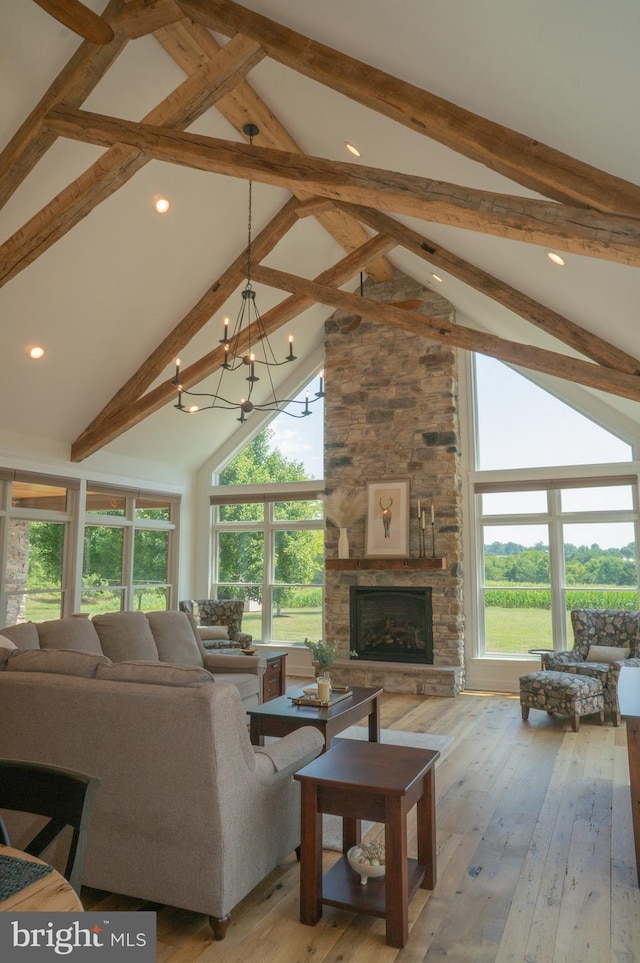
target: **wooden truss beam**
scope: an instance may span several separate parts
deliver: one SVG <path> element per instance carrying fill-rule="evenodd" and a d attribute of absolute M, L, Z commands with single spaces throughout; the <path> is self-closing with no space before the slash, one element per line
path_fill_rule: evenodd
<path fill-rule="evenodd" d="M 176 388 L 168 379 L 134 404 L 111 411 L 109 417 L 101 419 L 99 427 L 84 432 L 72 447 L 71 460 L 79 462 L 104 446 L 166 404 L 176 395 Z M 388 252 L 396 243 L 392 238 L 377 236 L 318 276 L 320 284 L 341 285 L 367 268 L 368 264 Z M 288 298 L 261 317 L 266 334 L 270 334 L 316 300 L 305 295 Z M 188 388 L 198 383 L 220 366 L 224 359 L 223 348 L 217 347 L 207 355 L 181 371 L 181 381 Z"/>
<path fill-rule="evenodd" d="M 632 356 L 497 278 L 454 254 L 435 242 L 419 234 L 398 221 L 379 211 L 354 205 L 342 205 L 353 217 L 358 217 L 376 231 L 383 232 L 395 238 L 402 246 L 433 266 L 440 268 L 524 319 L 546 333 L 556 338 L 597 363 L 632 374 L 640 374 L 640 360 Z"/>
<path fill-rule="evenodd" d="M 364 305 L 361 297 L 341 291 L 327 285 L 257 265 L 251 274 L 255 280 L 279 289 L 314 299 L 318 302 L 358 315 L 363 315 L 377 321 L 394 325 L 415 334 L 457 347 L 491 356 L 503 361 L 565 379 L 636 401 L 640 400 L 640 377 L 587 362 L 533 346 L 521 344 L 412 311 L 399 310 L 390 304 L 383 304 L 367 299 Z"/>
<path fill-rule="evenodd" d="M 127 35 L 113 22 L 122 9 L 124 0 L 110 0 L 102 16 L 114 26 L 114 39 L 109 43 L 97 46 L 87 41 L 81 44 L 28 117 L 23 123 L 0 154 L 0 209 L 2 208 L 55 140 L 55 135 L 42 125 L 45 115 L 57 104 L 63 102 L 69 106 L 78 106 L 82 104 L 126 46 L 128 39 Z"/>
<path fill-rule="evenodd" d="M 640 187 L 583 163 L 522 134 L 486 119 L 384 72 L 311 39 L 228 0 L 179 0 L 183 9 L 207 27 L 229 35 L 241 32 L 258 40 L 271 58 L 410 128 L 419 132 L 545 196 L 565 203 L 589 206 L 597 210 L 640 217 Z"/>
<path fill-rule="evenodd" d="M 136 145 L 115 144 L 76 180 L 61 192 L 0 247 L 0 286 L 16 275 L 126 182 L 151 159 Z M 178 128 L 186 128 L 222 97 L 265 55 L 254 41 L 239 36 L 234 38 L 211 59 L 205 63 L 153 109 L 146 117 L 146 122 Z"/>
<path fill-rule="evenodd" d="M 350 202 L 507 238 L 545 246 L 556 246 L 565 251 L 640 266 L 640 220 L 552 202 L 492 193 L 406 174 L 263 148 L 127 121 L 76 109 L 59 108 L 48 114 L 47 123 L 56 134 L 108 147 L 120 143 L 135 145 L 151 157 L 173 163 L 285 187 L 297 179 L 314 193 L 336 200 Z"/>
<path fill-rule="evenodd" d="M 278 118 L 245 78 L 216 104 L 216 108 L 241 135 L 247 123 L 255 124 L 260 132 L 254 139 L 255 145 L 270 147 L 298 154 L 304 153 Z M 220 48 L 217 42 L 205 28 L 186 18 L 156 30 L 154 35 L 163 48 L 187 74 L 191 73 L 207 59 L 213 57 Z M 316 216 L 321 225 L 346 252 L 355 250 L 368 240 L 368 235 L 358 220 L 330 205 L 319 211 Z M 393 268 L 385 257 L 369 265 L 368 274 L 377 283 L 393 278 Z M 293 182 L 288 186 L 292 193 L 301 200 L 312 197 L 298 182 Z"/>

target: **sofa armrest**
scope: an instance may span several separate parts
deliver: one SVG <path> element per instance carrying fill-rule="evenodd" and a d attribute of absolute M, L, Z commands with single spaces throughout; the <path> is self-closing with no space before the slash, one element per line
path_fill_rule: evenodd
<path fill-rule="evenodd" d="M 324 739 L 320 731 L 314 727 L 305 726 L 264 747 L 254 747 L 254 754 L 256 766 L 255 770 L 258 780 L 265 784 L 271 784 L 289 776 L 306 765 L 319 755 L 324 747 Z"/>
<path fill-rule="evenodd" d="M 253 640 L 253 636 L 249 634 L 242 631 L 239 631 L 233 634 L 233 641 L 243 648 L 248 647 Z"/>
<path fill-rule="evenodd" d="M 233 673 L 244 672 L 259 675 L 266 669 L 266 661 L 256 656 L 251 656 L 227 654 L 223 652 L 212 653 L 208 652 L 203 658 L 203 663 L 205 668 L 212 672 L 218 673 L 233 672 Z"/>
<path fill-rule="evenodd" d="M 609 671 L 612 676 L 619 677 L 620 671 L 623 667 L 640 667 L 640 657 L 636 657 L 632 658 L 628 658 L 623 660 L 616 660 L 609 665 Z M 617 678 L 616 683 L 617 685 Z"/>

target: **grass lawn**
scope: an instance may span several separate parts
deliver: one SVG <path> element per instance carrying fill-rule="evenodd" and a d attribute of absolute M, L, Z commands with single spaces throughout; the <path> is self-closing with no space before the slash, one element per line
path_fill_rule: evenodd
<path fill-rule="evenodd" d="M 322 608 L 318 607 L 284 609 L 281 616 L 273 618 L 272 626 L 273 642 L 303 642 L 306 636 L 314 641 L 323 637 Z M 242 629 L 259 640 L 262 636 L 261 619 L 261 612 L 247 612 L 243 614 Z"/>
<path fill-rule="evenodd" d="M 529 648 L 553 648 L 550 610 L 527 608 L 519 609 L 492 607 L 485 608 L 486 653 L 511 653 L 526 654 Z"/>

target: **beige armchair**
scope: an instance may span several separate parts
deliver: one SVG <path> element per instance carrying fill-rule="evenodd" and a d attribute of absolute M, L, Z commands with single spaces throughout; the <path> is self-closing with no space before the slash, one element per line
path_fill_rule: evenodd
<path fill-rule="evenodd" d="M 244 649 L 249 647 L 253 637 L 241 630 L 244 604 L 243 600 L 189 599 L 178 602 L 180 610 L 187 613 L 194 621 L 203 644 L 208 649 L 224 649 L 235 648 Z"/>

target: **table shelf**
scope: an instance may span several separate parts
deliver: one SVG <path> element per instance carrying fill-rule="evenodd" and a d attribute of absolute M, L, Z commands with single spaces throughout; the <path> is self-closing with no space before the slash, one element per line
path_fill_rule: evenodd
<path fill-rule="evenodd" d="M 323 877 L 321 902 L 325 904 L 382 918 L 386 916 L 385 887 L 385 877 L 370 878 L 366 885 L 361 885 L 359 875 L 352 870 L 345 856 L 342 856 Z M 425 876 L 425 867 L 420 865 L 416 859 L 408 859 L 408 899 L 410 900 L 419 888 Z"/>

